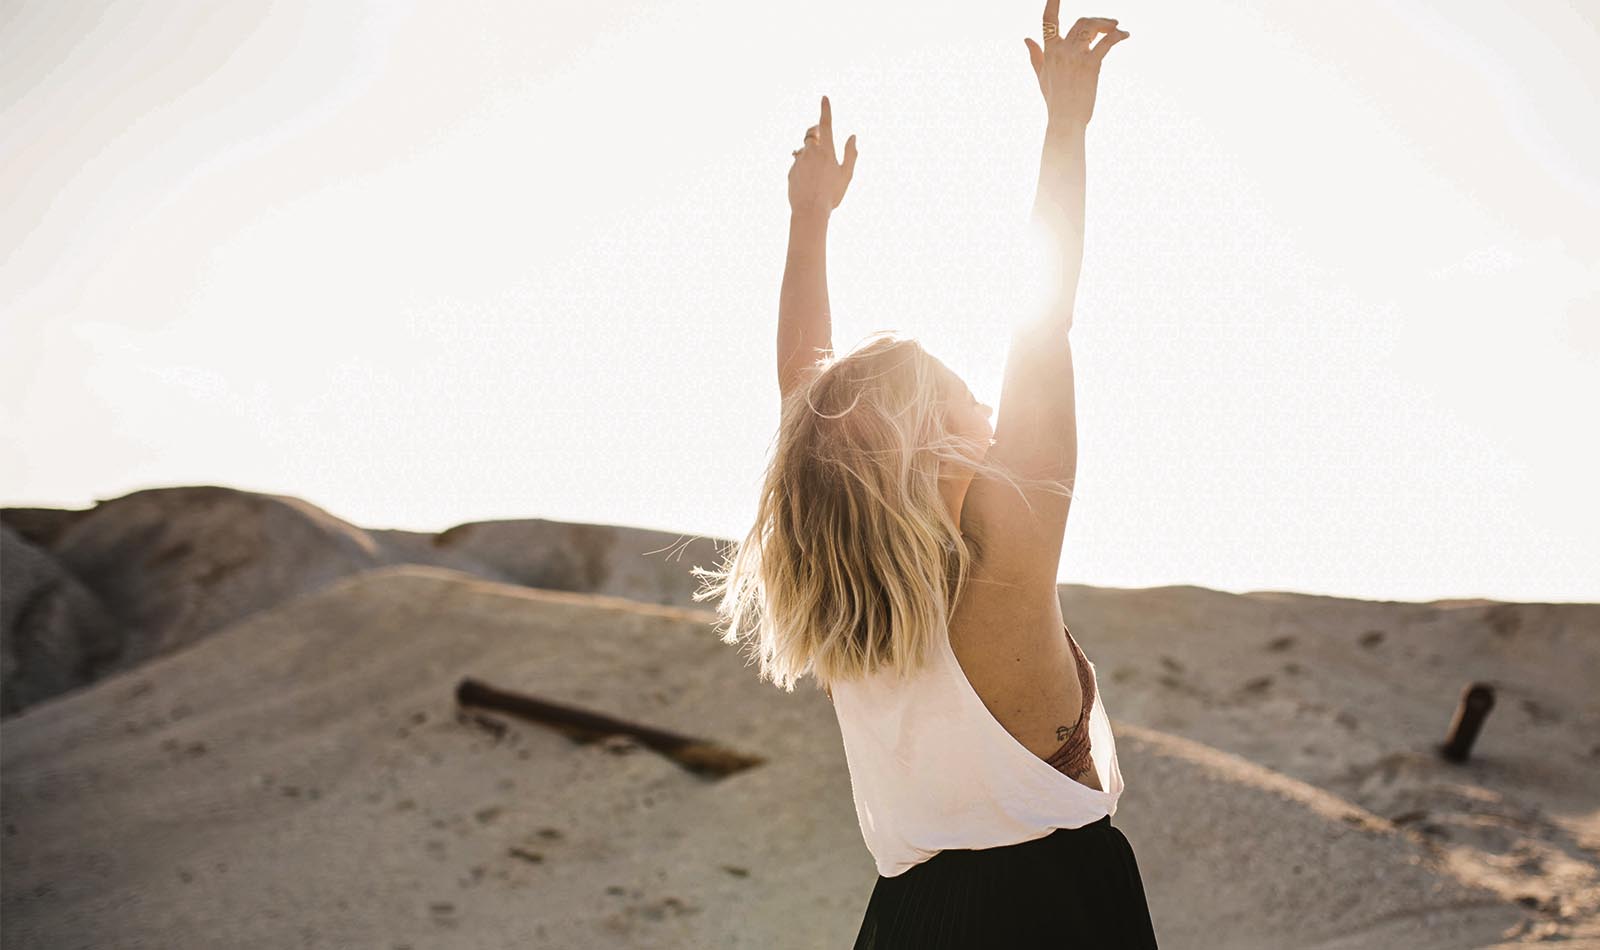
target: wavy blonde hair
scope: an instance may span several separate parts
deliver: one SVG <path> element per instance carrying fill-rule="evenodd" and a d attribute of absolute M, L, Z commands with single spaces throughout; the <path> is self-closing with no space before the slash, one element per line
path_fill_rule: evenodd
<path fill-rule="evenodd" d="M 922 668 L 938 637 L 947 636 L 949 617 L 982 549 L 983 538 L 963 536 L 941 492 L 941 462 L 998 478 L 1018 489 L 1024 483 L 1070 494 L 1070 486 L 1060 481 L 1026 479 L 982 457 L 986 449 L 948 428 L 943 368 L 915 340 L 882 330 L 845 355 L 819 358 L 785 397 L 762 484 L 755 523 L 743 541 L 725 548 L 719 569 L 691 571 L 706 582 L 692 597 L 697 602 L 721 595 L 716 609 L 724 643 L 748 641 L 761 677 L 790 692 L 808 672 L 831 697 L 832 682 L 890 670 L 902 678 Z"/>

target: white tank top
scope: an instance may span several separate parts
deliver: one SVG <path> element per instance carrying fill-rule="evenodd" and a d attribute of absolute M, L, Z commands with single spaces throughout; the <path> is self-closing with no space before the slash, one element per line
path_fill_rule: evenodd
<path fill-rule="evenodd" d="M 1074 780 L 1022 745 L 992 716 L 962 671 L 946 637 L 939 637 L 928 666 L 901 683 L 889 672 L 831 684 L 833 705 L 840 728 L 861 832 L 882 877 L 895 877 L 946 849 L 984 849 L 1038 839 L 1060 828 L 1077 828 L 1115 813 L 1123 784 L 1110 725 L 1095 676 L 1095 695 L 1088 719 L 1090 754 L 1105 790 L 1097 790 Z"/>

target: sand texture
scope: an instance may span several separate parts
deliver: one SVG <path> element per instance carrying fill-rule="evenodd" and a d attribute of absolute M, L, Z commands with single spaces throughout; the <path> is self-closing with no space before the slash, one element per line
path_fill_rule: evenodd
<path fill-rule="evenodd" d="M 808 685 L 788 695 L 763 682 L 688 599 L 690 565 L 713 563 L 707 538 L 690 557 L 668 550 L 678 536 L 614 527 L 507 521 L 432 535 L 358 529 L 297 500 L 217 489 L 168 489 L 115 511 L 3 513 L 8 691 L 45 683 L 0 724 L 0 944 L 12 948 L 829 948 L 849 946 L 876 874 L 857 827 L 838 729 L 826 697 Z M 1162 948 L 1453 948 L 1600 945 L 1600 605 L 1486 602 L 1386 603 L 1279 593 L 1230 594 L 1192 587 L 1121 590 L 1062 585 L 1063 615 L 1098 671 L 1127 786 L 1115 819 L 1137 851 Z M 457 703 L 457 684 L 464 678 L 707 740 L 764 761 L 722 778 L 699 773 L 633 740 L 578 741 L 553 727 Z M 1493 684 L 1497 700 L 1469 762 L 1454 766 L 1435 754 L 1465 683 Z M 526 587 L 541 576 L 566 590 Z"/>

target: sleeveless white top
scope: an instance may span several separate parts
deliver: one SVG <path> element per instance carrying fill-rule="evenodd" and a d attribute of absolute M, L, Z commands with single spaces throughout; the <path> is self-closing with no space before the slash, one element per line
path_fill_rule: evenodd
<path fill-rule="evenodd" d="M 1123 784 L 1110 724 L 1095 676 L 1095 695 L 1088 719 L 1090 754 L 1105 790 L 1096 790 L 1071 778 L 1022 745 L 989 712 L 963 672 L 946 636 L 937 638 L 928 666 L 899 683 L 889 670 L 859 680 L 838 680 L 831 685 L 833 705 L 841 731 L 861 833 L 882 877 L 895 877 L 946 849 L 983 849 L 1034 840 L 1061 828 L 1077 828 L 1115 813 Z"/>

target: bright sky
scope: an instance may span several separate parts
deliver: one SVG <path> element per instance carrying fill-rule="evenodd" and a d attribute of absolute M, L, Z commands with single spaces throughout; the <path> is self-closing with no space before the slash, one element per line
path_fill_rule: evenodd
<path fill-rule="evenodd" d="M 79 507 L 146 487 L 215 484 L 302 497 L 362 526 L 439 530 L 464 521 L 540 517 L 743 538 L 778 415 L 773 346 L 787 231 L 786 170 L 827 93 L 838 143 L 857 133 L 861 159 L 830 231 L 829 270 L 836 347 L 891 327 L 918 337 L 993 404 L 1027 283 L 1024 242 L 1046 117 L 1022 38 L 1037 33 L 1043 2 L 872 4 L 825 0 L 770 10 L 728 0 L 595 3 L 109 3 L 14 0 L 0 6 L 0 408 L 0 504 Z M 1573 3 L 1434 0 L 1204 4 L 1127 0 L 1061 15 L 1114 15 L 1133 36 L 1108 54 L 1088 143 L 1088 242 L 1074 330 L 1081 464 L 1060 579 L 1121 588 L 1176 584 L 1407 600 L 1459 597 L 1600 601 L 1600 462 L 1595 420 L 1600 391 L 1600 8 Z"/>

